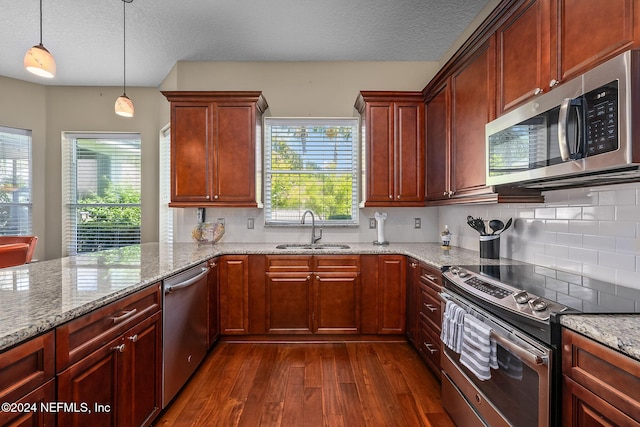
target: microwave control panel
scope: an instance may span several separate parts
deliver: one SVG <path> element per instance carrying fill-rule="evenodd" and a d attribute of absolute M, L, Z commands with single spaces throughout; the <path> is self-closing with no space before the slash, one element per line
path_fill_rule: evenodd
<path fill-rule="evenodd" d="M 616 80 L 584 95 L 587 107 L 586 116 L 587 120 L 586 133 L 587 131 L 586 150 L 586 155 L 589 156 L 617 150 L 619 145 L 618 126 L 618 81 Z"/>

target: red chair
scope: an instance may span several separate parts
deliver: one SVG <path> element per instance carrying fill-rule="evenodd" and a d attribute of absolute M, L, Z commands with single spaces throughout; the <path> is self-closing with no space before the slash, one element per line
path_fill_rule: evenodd
<path fill-rule="evenodd" d="M 38 240 L 37 236 L 0 236 L 0 268 L 1 268 L 25 264 L 31 262 Z"/>

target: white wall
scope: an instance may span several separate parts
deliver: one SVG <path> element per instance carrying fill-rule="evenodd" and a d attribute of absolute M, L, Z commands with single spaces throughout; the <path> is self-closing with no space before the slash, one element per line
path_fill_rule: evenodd
<path fill-rule="evenodd" d="M 497 218 L 505 222 L 512 217 L 515 225 L 501 236 L 501 256 L 582 273 L 587 276 L 633 287 L 640 288 L 640 183 L 545 192 L 545 204 L 468 205 L 439 208 L 439 223 L 441 227 L 448 223 L 454 236 L 451 244 L 478 251 L 478 233 L 466 224 L 467 215 L 489 219 Z"/>

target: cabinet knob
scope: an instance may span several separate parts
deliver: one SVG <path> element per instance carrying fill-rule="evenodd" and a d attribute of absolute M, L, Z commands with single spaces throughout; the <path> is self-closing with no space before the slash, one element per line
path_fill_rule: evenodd
<path fill-rule="evenodd" d="M 388 196 L 390 197 L 388 198 L 393 199 L 393 196 L 391 195 Z"/>
<path fill-rule="evenodd" d="M 410 262 L 410 266 L 411 268 L 415 268 L 417 267 L 417 263 L 413 262 L 411 264 Z"/>
<path fill-rule="evenodd" d="M 209 200 L 211 198 L 209 197 L 211 196 L 207 195 L 206 194 L 205 199 Z"/>
<path fill-rule="evenodd" d="M 214 199 L 218 200 L 217 199 L 220 197 L 218 195 L 214 195 Z"/>
<path fill-rule="evenodd" d="M 316 280 L 320 281 L 318 280 L 320 280 L 320 276 L 316 276 Z"/>
<path fill-rule="evenodd" d="M 448 196 L 449 193 L 446 191 L 444 191 L 443 194 L 443 196 Z"/>
<path fill-rule="evenodd" d="M 117 346 L 111 348 L 112 351 L 116 351 L 120 353 L 123 353 L 125 348 L 125 344 L 121 344 Z"/>
<path fill-rule="evenodd" d="M 534 95 L 538 95 L 542 93 L 543 91 L 543 89 L 541 88 L 536 88 L 534 91 Z"/>
<path fill-rule="evenodd" d="M 555 79 L 552 79 L 549 84 L 549 87 L 556 87 L 554 86 L 558 85 L 559 81 Z"/>
<path fill-rule="evenodd" d="M 310 280 L 311 278 L 311 277 L 309 274 L 306 278 L 306 280 Z"/>
<path fill-rule="evenodd" d="M 396 198 L 399 199 L 400 199 L 400 195 L 397 195 Z"/>
<path fill-rule="evenodd" d="M 129 339 L 129 340 L 134 343 L 138 341 L 138 335 L 136 334 L 127 338 Z"/>

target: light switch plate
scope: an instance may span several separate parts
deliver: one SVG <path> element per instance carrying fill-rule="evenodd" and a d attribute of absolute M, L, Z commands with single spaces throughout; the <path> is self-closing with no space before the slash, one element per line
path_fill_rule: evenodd
<path fill-rule="evenodd" d="M 248 218 L 247 221 L 247 228 L 250 229 L 254 229 L 254 218 Z"/>
<path fill-rule="evenodd" d="M 221 223 L 224 227 L 225 223 L 225 218 L 217 218 L 217 223 Z"/>

